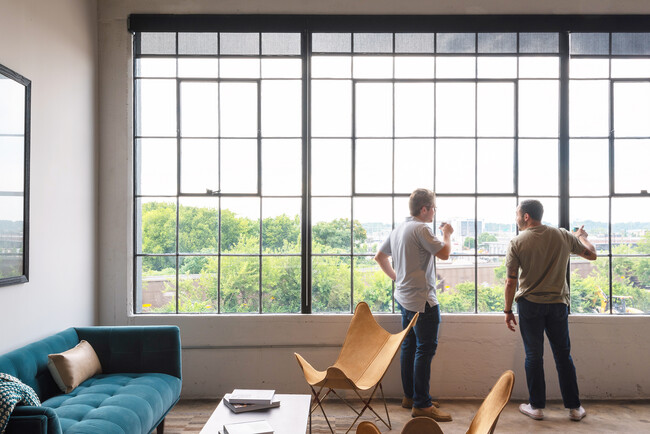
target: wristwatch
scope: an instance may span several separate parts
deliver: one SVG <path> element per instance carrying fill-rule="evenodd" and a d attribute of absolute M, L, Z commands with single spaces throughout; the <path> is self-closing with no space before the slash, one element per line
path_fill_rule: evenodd
<path fill-rule="evenodd" d="M 511 310 L 504 310 L 503 312 L 506 314 L 511 314 L 514 312 Z"/>

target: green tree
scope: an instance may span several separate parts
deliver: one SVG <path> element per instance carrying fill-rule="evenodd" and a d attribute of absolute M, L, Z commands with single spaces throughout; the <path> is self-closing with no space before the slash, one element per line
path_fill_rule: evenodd
<path fill-rule="evenodd" d="M 464 241 L 463 247 L 466 249 L 474 249 L 475 245 L 475 239 L 472 237 L 466 237 Z"/>
<path fill-rule="evenodd" d="M 350 230 L 350 220 L 346 218 L 341 218 L 328 222 L 320 222 L 314 225 L 312 229 L 312 235 L 314 243 L 320 244 L 327 252 L 349 252 L 351 235 Z M 360 223 L 355 220 L 353 232 L 354 236 L 354 244 L 355 248 L 361 248 L 362 244 L 366 242 L 367 238 L 367 232 Z"/>
<path fill-rule="evenodd" d="M 487 242 L 496 242 L 497 240 L 496 236 L 491 233 L 487 232 L 483 232 L 478 236 L 477 241 L 479 245 L 480 245 Z"/>

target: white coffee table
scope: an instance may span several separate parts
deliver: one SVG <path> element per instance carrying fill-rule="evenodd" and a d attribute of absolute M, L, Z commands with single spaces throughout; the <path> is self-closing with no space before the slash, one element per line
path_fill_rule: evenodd
<path fill-rule="evenodd" d="M 236 414 L 226 407 L 222 400 L 217 407 L 201 431 L 200 434 L 212 434 L 223 433 L 223 424 L 262 420 L 266 420 L 273 427 L 275 434 L 306 434 L 309 413 L 311 400 L 311 395 L 303 394 L 276 394 L 274 399 L 279 399 L 281 403 L 280 407 L 242 413 Z"/>

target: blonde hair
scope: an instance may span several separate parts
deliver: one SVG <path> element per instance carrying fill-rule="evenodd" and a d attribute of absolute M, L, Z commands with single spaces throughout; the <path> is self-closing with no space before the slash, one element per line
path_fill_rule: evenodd
<path fill-rule="evenodd" d="M 420 188 L 412 192 L 409 199 L 409 208 L 411 216 L 418 217 L 423 206 L 430 208 L 435 205 L 435 194 L 431 190 Z"/>

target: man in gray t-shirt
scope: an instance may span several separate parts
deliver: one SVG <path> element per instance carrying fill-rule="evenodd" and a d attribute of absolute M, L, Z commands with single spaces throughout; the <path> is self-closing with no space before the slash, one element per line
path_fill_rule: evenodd
<path fill-rule="evenodd" d="M 435 196 L 432 191 L 425 189 L 417 189 L 411 195 L 409 201 L 410 217 L 392 232 L 390 236 L 381 246 L 375 258 L 382 269 L 395 283 L 395 297 L 402 314 L 402 324 L 405 329 L 418 311 L 419 316 L 414 328 L 404 339 L 400 358 L 402 382 L 405 396 L 402 402 L 403 407 L 412 409 L 412 417 L 423 416 L 430 417 L 438 421 L 452 421 L 451 415 L 436 408 L 429 393 L 429 386 L 431 362 L 436 351 L 440 318 L 440 312 L 436 296 L 435 257 L 447 260 L 451 251 L 450 237 L 453 232 L 451 225 L 444 223 L 440 227 L 443 234 L 443 242 L 437 239 L 428 223 L 432 223 L 435 212 Z M 390 257 L 394 260 L 391 266 Z"/>

